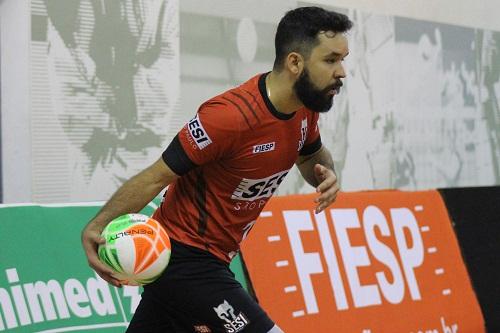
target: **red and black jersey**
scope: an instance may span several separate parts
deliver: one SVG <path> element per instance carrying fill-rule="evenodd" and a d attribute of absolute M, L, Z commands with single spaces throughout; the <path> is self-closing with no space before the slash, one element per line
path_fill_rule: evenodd
<path fill-rule="evenodd" d="M 209 100 L 201 105 L 195 117 L 186 124 L 173 140 L 163 154 L 164 162 L 180 177 L 169 186 L 162 203 L 153 217 L 163 223 L 170 237 L 183 243 L 207 250 L 225 262 L 229 262 L 239 249 L 239 245 L 253 225 L 267 202 L 297 160 L 298 156 L 312 154 L 322 146 L 317 123 L 319 114 L 303 107 L 292 114 L 279 113 L 267 97 L 265 79 L 267 73 L 255 77 L 241 85 Z"/>

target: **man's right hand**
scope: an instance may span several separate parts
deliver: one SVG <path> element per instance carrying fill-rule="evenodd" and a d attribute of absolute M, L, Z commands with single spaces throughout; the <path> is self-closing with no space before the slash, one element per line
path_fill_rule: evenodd
<path fill-rule="evenodd" d="M 96 271 L 99 276 L 109 283 L 117 287 L 121 287 L 122 285 L 119 280 L 113 277 L 114 271 L 109 267 L 100 261 L 98 255 L 98 246 L 105 243 L 105 239 L 101 236 L 102 228 L 96 225 L 92 221 L 83 229 L 81 236 L 82 245 L 84 249 L 85 253 L 87 257 L 89 266 Z"/>
<path fill-rule="evenodd" d="M 81 235 L 81 239 L 84 250 L 87 257 L 89 266 L 96 271 L 99 276 L 109 283 L 120 288 L 122 283 L 112 275 L 116 273 L 109 267 L 100 261 L 98 257 L 98 246 L 106 241 L 101 237 L 101 233 L 106 223 L 119 216 L 130 213 L 136 213 L 141 211 L 164 188 L 178 177 L 168 166 L 161 157 L 156 162 L 133 177 L 123 184 L 113 195 L 103 207 L 93 220 L 84 228 Z"/>

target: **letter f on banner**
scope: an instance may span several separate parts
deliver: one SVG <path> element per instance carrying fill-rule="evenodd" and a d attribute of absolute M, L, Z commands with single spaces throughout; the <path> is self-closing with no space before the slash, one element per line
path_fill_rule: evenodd
<path fill-rule="evenodd" d="M 286 226 L 291 245 L 292 251 L 295 261 L 300 283 L 305 301 L 306 309 L 308 314 L 318 313 L 318 307 L 310 275 L 312 274 L 323 273 L 320 257 L 318 253 L 305 253 L 300 237 L 300 231 L 313 231 L 314 229 L 309 211 L 283 211 Z"/>

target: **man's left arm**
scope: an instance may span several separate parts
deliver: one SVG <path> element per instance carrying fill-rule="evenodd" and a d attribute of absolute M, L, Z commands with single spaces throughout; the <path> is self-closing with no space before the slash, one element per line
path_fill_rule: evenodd
<path fill-rule="evenodd" d="M 316 188 L 316 192 L 321 194 L 314 200 L 318 204 L 315 210 L 316 214 L 322 211 L 336 200 L 339 189 L 339 187 L 332 157 L 328 149 L 322 145 L 321 148 L 314 153 L 309 155 L 301 156 L 297 159 L 296 164 L 303 178 L 311 185 Z"/>

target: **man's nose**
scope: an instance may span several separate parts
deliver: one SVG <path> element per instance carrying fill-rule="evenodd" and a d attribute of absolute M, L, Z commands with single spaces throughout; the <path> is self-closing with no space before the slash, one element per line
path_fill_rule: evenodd
<path fill-rule="evenodd" d="M 344 78 L 346 77 L 346 73 L 343 65 L 341 64 L 339 64 L 339 67 L 335 73 L 335 78 Z"/>

